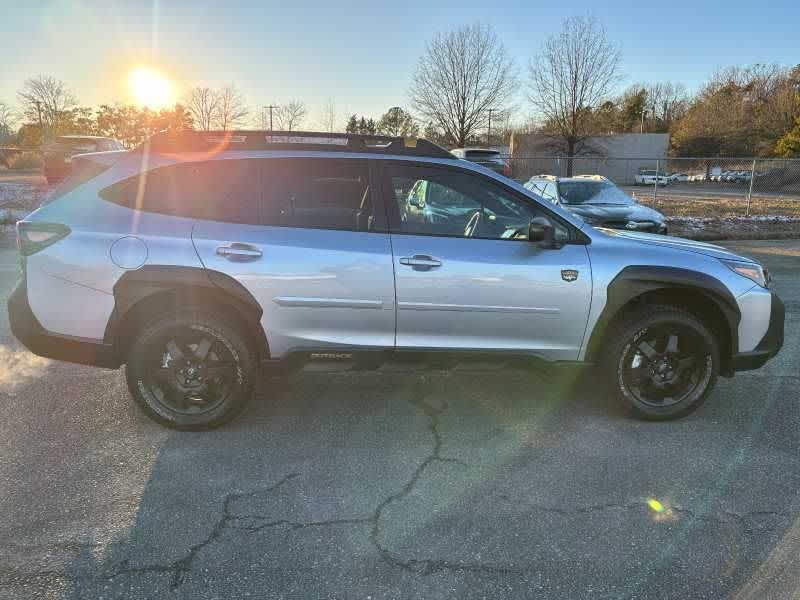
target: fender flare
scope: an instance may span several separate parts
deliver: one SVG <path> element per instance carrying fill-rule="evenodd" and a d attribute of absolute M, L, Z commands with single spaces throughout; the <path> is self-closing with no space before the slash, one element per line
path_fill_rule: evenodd
<path fill-rule="evenodd" d="M 162 265 L 147 265 L 141 268 L 124 273 L 113 287 L 115 305 L 105 331 L 104 342 L 118 347 L 121 328 L 132 309 L 156 294 L 171 292 L 178 294 L 187 291 L 207 290 L 213 297 L 215 301 L 221 301 L 236 312 L 256 334 L 259 353 L 265 358 L 269 357 L 269 349 L 265 333 L 261 324 L 263 311 L 259 303 L 243 285 L 232 277 L 221 272 L 198 267 Z"/>
<path fill-rule="evenodd" d="M 742 316 L 735 298 L 728 288 L 719 280 L 708 274 L 683 268 L 662 266 L 625 266 L 609 284 L 607 290 L 607 301 L 593 328 L 587 347 L 586 358 L 591 362 L 597 355 L 608 326 L 624 306 L 647 293 L 655 291 L 690 291 L 703 296 L 723 315 L 731 346 L 730 351 L 731 356 L 722 356 L 724 366 L 732 356 L 738 352 L 738 327 Z"/>

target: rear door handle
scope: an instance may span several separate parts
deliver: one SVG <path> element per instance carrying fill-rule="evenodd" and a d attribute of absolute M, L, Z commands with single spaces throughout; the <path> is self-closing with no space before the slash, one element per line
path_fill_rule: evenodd
<path fill-rule="evenodd" d="M 262 251 L 255 246 L 243 243 L 232 243 L 229 245 L 217 247 L 216 251 L 217 255 L 221 256 L 229 260 L 236 262 L 253 261 L 262 257 Z"/>
<path fill-rule="evenodd" d="M 427 270 L 432 268 L 439 267 L 443 264 L 441 261 L 433 257 L 426 255 L 415 255 L 410 257 L 403 257 L 399 259 L 400 264 L 413 267 L 418 270 Z"/>

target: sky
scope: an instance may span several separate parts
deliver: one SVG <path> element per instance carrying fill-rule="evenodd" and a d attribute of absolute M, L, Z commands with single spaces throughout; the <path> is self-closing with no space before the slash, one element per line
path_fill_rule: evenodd
<path fill-rule="evenodd" d="M 757 63 L 799 64 L 800 56 L 797 25 L 800 20 L 800 2 L 793 0 L 707 2 L 682 0 L 670 2 L 552 2 L 505 0 L 456 1 L 419 0 L 346 2 L 297 0 L 278 2 L 259 0 L 0 0 L 0 102 L 16 104 L 16 93 L 26 78 L 44 73 L 64 81 L 83 105 L 134 101 L 128 80 L 132 70 L 143 67 L 155 69 L 170 79 L 174 99 L 181 100 L 192 85 L 236 85 L 252 108 L 300 99 L 311 109 L 307 125 L 320 121 L 323 108 L 331 98 L 342 123 L 351 112 L 378 118 L 390 106 L 410 106 L 407 92 L 415 64 L 432 34 L 476 22 L 491 24 L 515 61 L 520 77 L 519 114 L 527 111 L 524 89 L 527 65 L 546 37 L 558 31 L 565 16 L 593 14 L 604 24 L 611 39 L 622 46 L 623 87 L 632 83 L 668 80 L 682 82 L 694 91 L 719 67 Z"/>

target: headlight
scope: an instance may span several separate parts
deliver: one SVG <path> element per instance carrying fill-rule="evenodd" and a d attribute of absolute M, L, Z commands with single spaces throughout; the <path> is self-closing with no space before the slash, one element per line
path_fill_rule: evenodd
<path fill-rule="evenodd" d="M 723 260 L 722 262 L 732 270 L 738 274 L 751 280 L 760 286 L 766 288 L 768 287 L 770 280 L 768 271 L 760 265 L 753 263 L 734 261 Z"/>

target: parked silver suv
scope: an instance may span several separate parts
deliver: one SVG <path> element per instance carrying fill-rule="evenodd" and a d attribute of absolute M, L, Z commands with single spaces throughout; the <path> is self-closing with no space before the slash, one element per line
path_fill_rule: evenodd
<path fill-rule="evenodd" d="M 319 134 L 249 132 L 159 134 L 136 151 L 86 154 L 73 160 L 74 173 L 56 196 L 17 225 L 24 276 L 8 302 L 13 333 L 33 352 L 47 357 L 112 368 L 125 364 L 130 393 L 149 416 L 170 427 L 189 429 L 217 426 L 236 415 L 252 395 L 260 367 L 313 365 L 317 368 L 376 368 L 401 353 L 424 363 L 432 356 L 520 356 L 560 363 L 597 364 L 615 395 L 637 415 L 653 420 L 685 416 L 707 397 L 718 376 L 759 367 L 778 352 L 783 340 L 784 305 L 769 289 L 769 276 L 758 263 L 711 245 L 654 235 L 592 228 L 568 212 L 506 178 L 422 140 Z"/>

